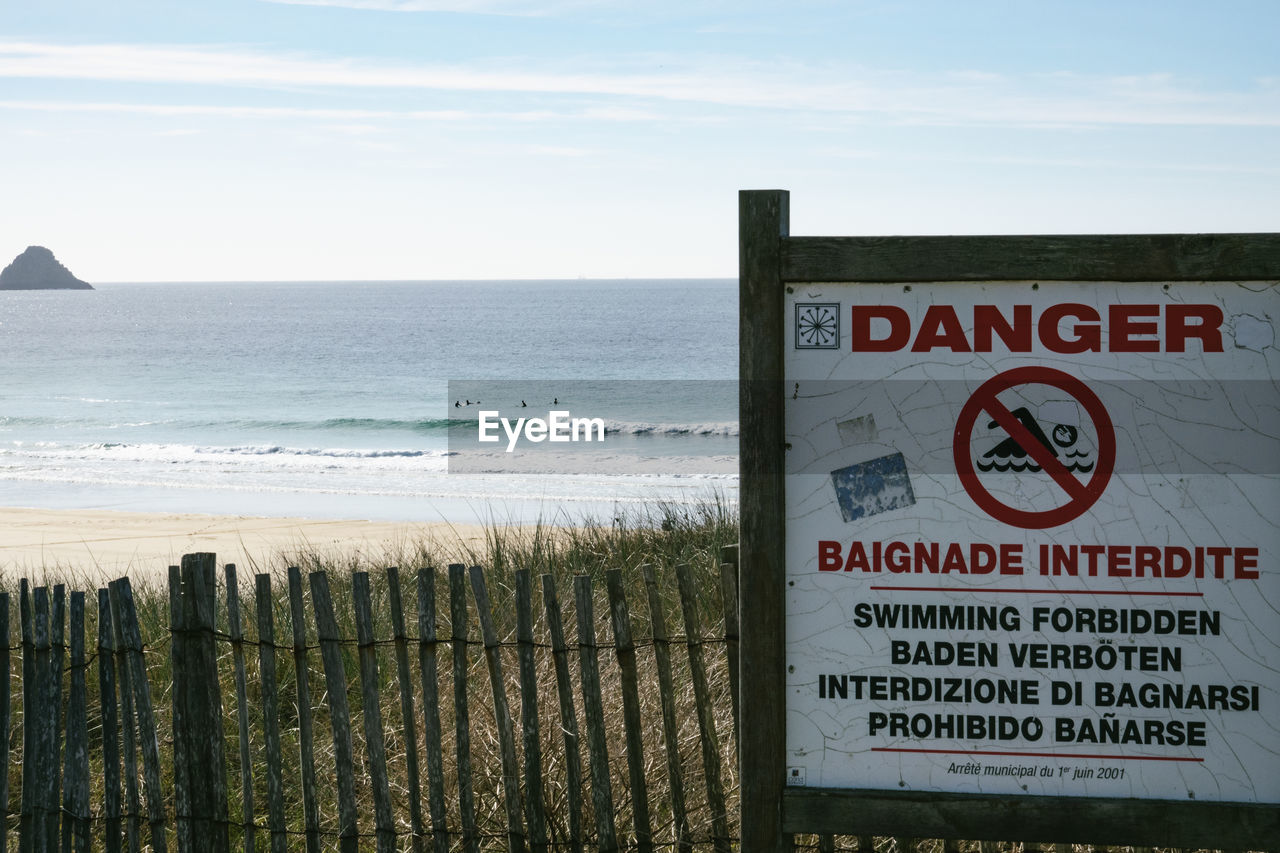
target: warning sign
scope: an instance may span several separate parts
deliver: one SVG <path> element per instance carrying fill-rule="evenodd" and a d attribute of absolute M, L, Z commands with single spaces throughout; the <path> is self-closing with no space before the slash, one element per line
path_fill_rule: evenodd
<path fill-rule="evenodd" d="M 1280 804 L 1280 752 L 1274 728 L 1280 705 L 1280 518 L 1280 412 L 1279 285 L 1273 282 L 953 282 L 905 285 L 804 283 L 784 301 L 787 787 Z"/>
<path fill-rule="evenodd" d="M 997 520 L 1021 528 L 1046 528 L 1061 525 L 1077 518 L 1092 506 L 1107 487 L 1115 462 L 1116 447 L 1113 425 L 1100 399 L 1082 381 L 1062 371 L 1044 367 L 1023 367 L 1003 372 L 982 385 L 961 410 L 955 429 L 953 446 L 956 469 L 963 486 L 975 503 Z M 1081 449 L 1081 429 L 1070 424 L 1052 424 L 1047 434 L 1044 426 L 1024 405 L 1011 410 L 1000 398 L 1001 394 L 1032 383 L 1058 388 L 1077 402 L 1091 420 L 1096 455 Z M 988 491 L 978 472 L 1046 473 L 1064 494 L 1063 504 L 1052 509 L 1032 511 L 1008 505 Z M 984 414 L 992 418 L 988 427 L 1000 429 L 1007 436 L 975 462 L 971 448 L 975 426 Z M 1089 475 L 1081 481 L 1079 474 Z"/>

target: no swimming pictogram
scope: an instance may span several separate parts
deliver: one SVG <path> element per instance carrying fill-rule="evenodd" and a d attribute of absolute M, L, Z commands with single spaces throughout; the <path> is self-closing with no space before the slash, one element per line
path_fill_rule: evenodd
<path fill-rule="evenodd" d="M 1099 397 L 1080 380 L 1062 371 L 1045 367 L 1024 367 L 1002 372 L 979 387 L 962 408 L 953 435 L 953 453 L 956 469 L 965 490 L 979 507 L 998 520 L 1019 528 L 1040 529 L 1066 524 L 1086 512 L 1105 491 L 1115 465 L 1116 443 L 1113 424 Z M 1065 449 L 1076 443 L 1078 428 L 1065 424 L 1056 425 L 1048 435 L 1025 407 L 1012 410 L 997 397 L 1003 392 L 1031 385 L 1050 386 L 1066 393 L 1078 403 L 1092 422 L 1096 445 L 1096 458 L 1090 463 L 1064 462 L 1055 446 Z M 1045 472 L 1066 496 L 1066 502 L 1047 510 L 1028 510 L 1010 505 L 995 496 L 979 476 L 978 467 L 984 470 Z M 974 429 L 982 412 L 989 414 L 993 424 L 1009 436 L 983 456 L 993 462 L 975 465 L 971 446 Z M 1010 459 L 1009 464 L 999 465 L 999 459 Z M 1080 479 L 1079 474 L 1089 474 L 1088 479 Z"/>

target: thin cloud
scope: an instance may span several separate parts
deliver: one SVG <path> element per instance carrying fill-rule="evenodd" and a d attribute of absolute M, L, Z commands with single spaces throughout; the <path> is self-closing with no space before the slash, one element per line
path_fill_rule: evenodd
<path fill-rule="evenodd" d="M 459 121 L 491 117 L 495 114 L 480 114 L 457 110 L 424 111 L 420 110 L 395 111 L 383 110 L 308 108 L 188 104 L 151 104 L 111 102 L 28 101 L 7 100 L 0 102 L 0 109 L 55 113 L 120 113 L 161 116 L 204 116 L 222 118 L 294 118 L 327 120 L 423 119 L 437 121 Z"/>
<path fill-rule="evenodd" d="M 590 109 L 579 111 L 478 111 L 456 110 L 382 110 L 331 108 L 268 107 L 235 105 L 181 104 L 152 104 L 113 102 L 91 102 L 16 100 L 0 100 L 0 110 L 54 113 L 110 113 L 144 115 L 163 117 L 209 117 L 235 119 L 297 119 L 352 122 L 386 120 L 395 120 L 454 123 L 503 121 L 526 123 L 577 121 L 598 122 L 603 121 L 626 122 L 662 119 L 667 122 L 673 119 L 655 114 Z"/>
<path fill-rule="evenodd" d="M 1166 75 L 1112 77 L 1063 73 L 1010 76 L 975 72 L 917 75 L 795 63 L 758 64 L 717 57 L 699 65 L 669 63 L 670 70 L 657 73 L 462 66 L 396 65 L 349 58 L 332 59 L 266 53 L 231 47 L 152 46 L 125 44 L 70 45 L 0 41 L 0 77 L 98 80 L 259 88 L 364 89 L 606 97 L 633 101 L 611 105 L 625 114 L 641 101 L 683 102 L 723 107 L 812 113 L 899 124 L 1061 127 L 1132 125 L 1280 126 L 1280 94 L 1273 85 L 1260 84 L 1255 91 L 1202 92 Z"/>
<path fill-rule="evenodd" d="M 590 156 L 593 152 L 589 149 L 567 146 L 547 146 L 534 146 L 527 149 L 529 153 L 541 156 L 573 158 L 577 158 Z"/>
<path fill-rule="evenodd" d="M 265 2 L 287 5 L 313 6 L 400 13 L 437 12 L 524 17 L 541 17 L 592 4 L 581 2 L 548 2 L 544 0 L 261 0 Z"/>

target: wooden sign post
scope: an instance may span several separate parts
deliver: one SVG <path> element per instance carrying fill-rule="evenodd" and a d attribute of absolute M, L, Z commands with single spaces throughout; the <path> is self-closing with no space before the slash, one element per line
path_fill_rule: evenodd
<path fill-rule="evenodd" d="M 747 190 L 740 195 L 742 845 L 747 851 L 783 850 L 792 833 L 1262 849 L 1280 837 L 1280 554 L 1280 234 L 853 238 L 790 237 L 787 192 Z"/>

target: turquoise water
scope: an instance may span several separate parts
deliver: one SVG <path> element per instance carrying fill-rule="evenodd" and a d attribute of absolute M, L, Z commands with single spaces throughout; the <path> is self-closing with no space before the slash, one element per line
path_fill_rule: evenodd
<path fill-rule="evenodd" d="M 655 502 L 736 497 L 736 427 L 737 315 L 736 281 L 652 281 L 212 283 L 100 285 L 96 291 L 0 292 L 0 505 L 447 521 L 604 517 Z M 529 412 L 545 413 L 552 399 L 605 410 L 615 443 L 612 462 L 598 473 L 564 473 L 552 467 L 514 474 L 502 466 L 451 472 L 448 418 L 475 418 L 479 407 L 453 406 L 449 391 L 473 387 L 503 388 L 502 413 L 528 395 Z M 603 397 L 582 393 L 597 386 L 610 389 Z"/>

